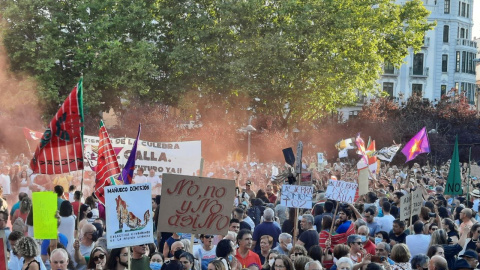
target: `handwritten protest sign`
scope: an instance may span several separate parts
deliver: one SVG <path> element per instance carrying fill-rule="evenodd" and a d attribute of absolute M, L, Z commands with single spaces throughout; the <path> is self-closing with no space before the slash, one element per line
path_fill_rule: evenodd
<path fill-rule="evenodd" d="M 167 232 L 195 233 L 204 234 L 226 234 L 229 226 L 231 210 L 234 202 L 235 194 L 235 181 L 231 180 L 168 174 L 163 174 L 162 192 L 159 217 L 157 230 Z"/>
<path fill-rule="evenodd" d="M 7 270 L 7 252 L 6 243 L 7 239 L 4 230 L 0 230 L 0 270 Z"/>
<path fill-rule="evenodd" d="M 164 173 L 193 175 L 198 174 L 199 167 L 201 156 L 201 141 L 171 142 L 151 142 L 139 140 L 137 148 L 136 167 L 142 167 L 147 172 L 153 169 L 156 175 L 161 175 Z M 111 138 L 112 145 L 114 149 L 120 168 L 124 167 L 130 154 L 135 138 Z M 84 135 L 84 142 L 85 147 L 84 151 L 85 163 L 90 164 L 84 169 L 89 170 L 97 165 L 99 137 Z"/>
<path fill-rule="evenodd" d="M 150 183 L 144 183 L 140 184 L 108 186 L 105 190 L 106 219 L 107 235 L 107 245 L 108 249 L 130 246 L 152 243 L 153 239 L 153 214 L 151 208 L 151 200 L 152 196 Z"/>
<path fill-rule="evenodd" d="M 47 192 L 34 192 L 32 195 L 33 212 L 34 231 L 34 237 L 37 239 L 57 239 L 57 220 L 55 216 L 57 209 L 57 194 L 53 192 L 49 191 Z"/>
<path fill-rule="evenodd" d="M 358 187 L 358 184 L 350 182 L 341 181 L 333 180 L 329 180 L 329 184 L 328 184 L 325 196 L 328 199 L 346 203 L 353 203 L 354 201 L 356 191 Z"/>
<path fill-rule="evenodd" d="M 281 205 L 284 206 L 294 208 L 305 208 L 309 209 L 312 208 L 313 193 L 314 189 L 312 186 L 285 185 L 283 184 L 281 194 Z"/>
<path fill-rule="evenodd" d="M 423 202 L 422 190 L 418 187 L 417 189 L 408 195 L 405 195 L 401 197 L 400 202 L 400 220 L 404 220 L 410 218 L 411 215 L 418 215 L 420 212 Z"/>

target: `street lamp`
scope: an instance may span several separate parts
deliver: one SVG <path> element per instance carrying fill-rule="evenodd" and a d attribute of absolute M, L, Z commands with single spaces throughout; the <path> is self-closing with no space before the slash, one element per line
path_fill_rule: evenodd
<path fill-rule="evenodd" d="M 253 126 L 249 124 L 248 126 L 243 129 L 248 132 L 248 145 L 247 160 L 248 164 L 250 161 L 250 156 L 251 140 L 251 133 L 252 131 L 256 131 L 256 130 Z"/>

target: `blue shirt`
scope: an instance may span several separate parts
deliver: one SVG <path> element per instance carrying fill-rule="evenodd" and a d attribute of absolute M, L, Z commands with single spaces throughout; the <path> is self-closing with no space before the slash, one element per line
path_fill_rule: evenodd
<path fill-rule="evenodd" d="M 42 241 L 41 248 L 41 255 L 48 255 L 48 249 L 50 242 L 50 240 L 48 239 L 46 239 Z M 66 248 L 68 245 L 68 239 L 64 234 L 60 233 L 58 233 L 58 238 L 61 244 L 65 246 Z"/>

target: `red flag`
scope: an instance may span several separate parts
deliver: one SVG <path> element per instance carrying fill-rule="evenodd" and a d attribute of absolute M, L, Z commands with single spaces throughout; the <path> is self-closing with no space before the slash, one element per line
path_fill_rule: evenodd
<path fill-rule="evenodd" d="M 100 124 L 98 153 L 96 171 L 96 175 L 95 194 L 98 199 L 105 205 L 104 188 L 111 185 L 110 177 L 114 182 L 113 177 L 121 173 L 121 171 L 118 165 L 117 158 L 115 152 L 113 148 L 107 131 L 104 125 L 103 121 L 101 121 Z"/>
<path fill-rule="evenodd" d="M 45 174 L 59 174 L 72 171 L 82 170 L 84 165 L 83 160 L 83 108 L 82 97 L 83 95 L 82 78 L 64 102 L 59 110 L 51 121 L 47 129 L 40 139 L 40 143 L 35 152 L 30 165 L 34 173 Z"/>
<path fill-rule="evenodd" d="M 40 132 L 31 130 L 25 127 L 23 129 L 24 134 L 26 138 L 26 139 L 33 140 L 40 140 L 42 138 L 43 134 Z"/>

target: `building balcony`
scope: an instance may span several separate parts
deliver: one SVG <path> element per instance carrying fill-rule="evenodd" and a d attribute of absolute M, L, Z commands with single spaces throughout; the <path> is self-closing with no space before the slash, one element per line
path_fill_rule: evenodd
<path fill-rule="evenodd" d="M 429 73 L 429 68 L 417 69 L 414 70 L 413 67 L 410 67 L 409 70 L 409 75 L 415 77 L 428 77 Z"/>
<path fill-rule="evenodd" d="M 464 46 L 473 48 L 477 48 L 477 43 L 474 41 L 467 39 L 459 38 L 461 39 L 457 39 L 457 45 L 460 46 Z"/>

